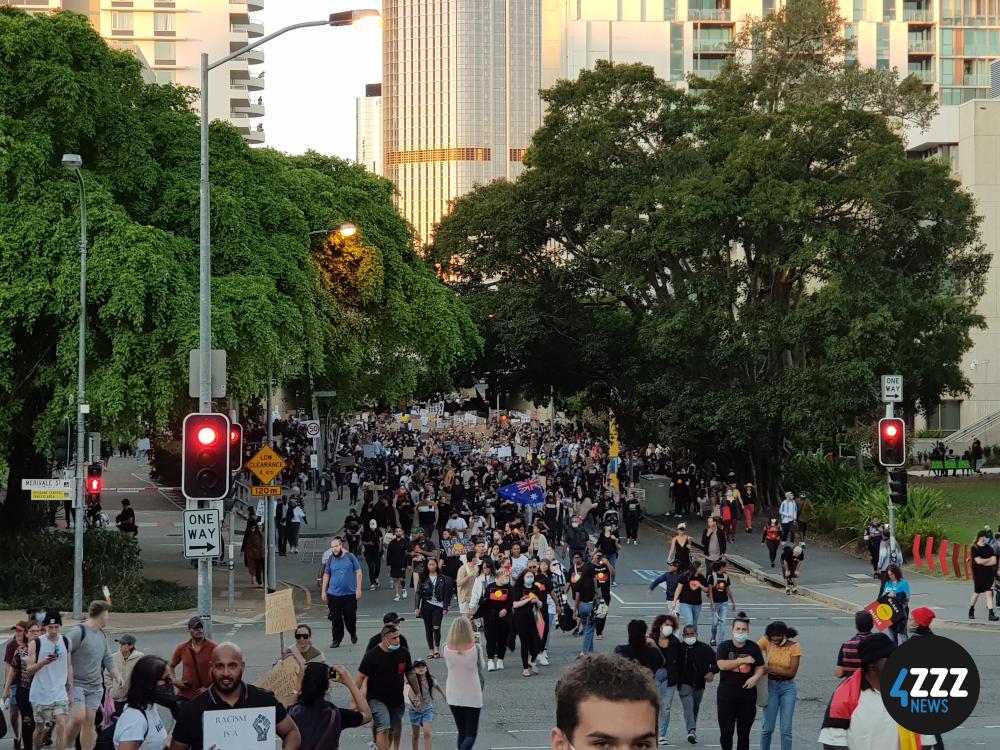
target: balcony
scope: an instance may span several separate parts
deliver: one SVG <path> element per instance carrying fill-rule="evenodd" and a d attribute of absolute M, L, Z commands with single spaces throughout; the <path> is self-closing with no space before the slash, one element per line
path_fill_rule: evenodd
<path fill-rule="evenodd" d="M 911 69 L 906 72 L 910 76 L 914 76 L 925 83 L 934 83 L 936 79 L 935 72 L 933 69 Z"/>
<path fill-rule="evenodd" d="M 699 53 L 733 53 L 732 40 L 717 41 L 701 40 L 696 38 L 694 44 L 694 52 Z"/>
<path fill-rule="evenodd" d="M 265 84 L 264 75 L 258 76 L 251 76 L 248 78 L 240 79 L 240 83 L 245 85 L 249 91 L 259 91 L 264 90 Z"/>
<path fill-rule="evenodd" d="M 689 8 L 688 13 L 689 20 L 698 21 L 696 20 L 707 21 L 731 21 L 731 10 L 727 8 Z"/>
<path fill-rule="evenodd" d="M 265 52 L 258 48 L 249 51 L 235 60 L 244 61 L 250 65 L 254 65 L 263 64 L 265 60 Z M 237 50 L 246 44 L 246 40 L 242 43 L 238 44 L 231 43 L 231 52 Z"/>
<path fill-rule="evenodd" d="M 250 12 L 262 11 L 265 6 L 265 0 L 247 0 L 246 4 Z"/>
<path fill-rule="evenodd" d="M 255 21 L 249 21 L 245 22 L 230 23 L 231 40 L 237 36 L 243 38 L 244 36 L 251 39 L 262 37 L 265 33 L 263 24 Z"/>
<path fill-rule="evenodd" d="M 935 44 L 933 38 L 927 38 L 916 40 L 911 39 L 908 43 L 908 50 L 909 54 L 933 54 L 935 51 Z"/>
<path fill-rule="evenodd" d="M 933 12 L 929 9 L 903 9 L 903 20 L 908 22 L 925 23 L 929 23 L 933 21 Z"/>
<path fill-rule="evenodd" d="M 265 131 L 259 127 L 258 128 L 252 129 L 246 132 L 242 133 L 244 139 L 250 144 L 258 145 L 265 142 Z"/>
<path fill-rule="evenodd" d="M 691 71 L 693 75 L 710 80 L 714 79 L 720 75 L 720 69 L 714 68 L 701 69 L 696 68 Z"/>
<path fill-rule="evenodd" d="M 265 105 L 261 102 L 249 102 L 244 100 L 238 103 L 231 104 L 231 112 L 233 115 L 254 118 L 264 116 L 265 112 Z"/>

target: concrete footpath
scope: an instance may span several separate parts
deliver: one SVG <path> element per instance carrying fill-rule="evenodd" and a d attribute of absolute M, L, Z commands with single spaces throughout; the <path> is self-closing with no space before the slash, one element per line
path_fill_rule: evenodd
<path fill-rule="evenodd" d="M 805 558 L 801 573 L 799 595 L 848 612 L 854 612 L 864 608 L 874 601 L 878 594 L 879 582 L 873 578 L 871 563 L 867 559 L 818 543 L 810 543 L 811 536 L 806 539 Z M 936 612 L 935 625 L 993 630 L 1000 634 L 1000 622 L 988 622 L 984 596 L 980 600 L 974 621 L 967 618 L 973 582 L 921 573 L 910 564 L 903 566 L 903 573 L 911 587 L 911 608 L 929 607 Z M 748 534 L 741 528 L 737 529 L 736 543 L 728 546 L 726 556 L 733 566 L 762 581 L 783 589 L 784 583 L 779 559 L 773 569 L 770 564 L 767 549 L 761 542 L 763 517 L 758 516 L 753 533 Z M 676 524 L 679 520 L 672 517 L 650 517 L 645 520 L 645 524 L 672 537 L 676 532 Z M 698 548 L 705 525 L 703 519 L 685 519 L 688 533 Z"/>

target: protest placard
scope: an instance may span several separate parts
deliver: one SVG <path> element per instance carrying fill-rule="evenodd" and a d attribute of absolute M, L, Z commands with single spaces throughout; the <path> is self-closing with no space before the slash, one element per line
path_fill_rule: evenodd
<path fill-rule="evenodd" d="M 416 453 L 415 448 L 411 446 L 407 446 L 402 449 L 402 458 L 405 460 L 411 460 L 415 458 Z"/>
<path fill-rule="evenodd" d="M 276 698 L 286 707 L 290 707 L 297 701 L 300 690 L 304 665 L 304 661 L 301 655 L 294 648 L 290 650 L 289 655 L 281 660 L 268 672 L 255 683 L 256 686 L 274 693 Z"/>
<path fill-rule="evenodd" d="M 297 622 L 294 606 L 292 588 L 288 588 L 265 595 L 265 633 L 270 635 L 294 630 Z"/>
<path fill-rule="evenodd" d="M 220 750 L 274 750 L 276 737 L 276 711 L 274 706 L 267 707 L 234 709 L 203 712 L 203 746 Z"/>
<path fill-rule="evenodd" d="M 502 446 L 498 448 L 497 454 L 499 458 L 510 458 L 512 455 L 512 450 L 510 446 Z"/>

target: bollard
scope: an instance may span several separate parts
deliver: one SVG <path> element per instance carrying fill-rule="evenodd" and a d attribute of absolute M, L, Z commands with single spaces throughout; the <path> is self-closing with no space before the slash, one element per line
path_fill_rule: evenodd
<path fill-rule="evenodd" d="M 913 556 L 915 565 L 919 569 L 923 564 L 920 551 L 920 545 L 923 537 L 919 534 L 915 534 L 913 542 Z"/>
<path fill-rule="evenodd" d="M 965 580 L 971 580 L 971 558 L 968 544 L 964 545 L 963 546 L 964 576 Z"/>
<path fill-rule="evenodd" d="M 933 536 L 929 536 L 926 541 L 925 552 L 925 556 L 929 571 L 933 573 L 936 569 L 933 554 L 933 548 L 934 538 Z"/>
<path fill-rule="evenodd" d="M 961 567 L 959 563 L 959 556 L 961 549 L 961 545 L 957 544 L 954 544 L 952 550 L 952 566 L 955 577 L 961 579 L 962 575 L 961 571 Z"/>
<path fill-rule="evenodd" d="M 948 540 L 946 539 L 941 541 L 939 548 L 939 561 L 941 573 L 945 576 L 949 576 L 949 572 L 947 562 L 947 554 Z"/>

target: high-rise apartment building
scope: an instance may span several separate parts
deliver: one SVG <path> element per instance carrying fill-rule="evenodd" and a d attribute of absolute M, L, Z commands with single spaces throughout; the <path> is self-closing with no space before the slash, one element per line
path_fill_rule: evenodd
<path fill-rule="evenodd" d="M 399 206 L 423 242 L 429 240 L 434 225 L 447 210 L 452 202 L 475 186 L 500 178 L 515 179 L 523 168 L 522 157 L 534 130 L 540 125 L 540 60 L 541 0 L 384 0 L 382 109 L 383 174 L 395 182 L 400 191 Z"/>
<path fill-rule="evenodd" d="M 218 59 L 264 35 L 263 25 L 253 20 L 249 14 L 263 9 L 264 0 L 0 0 L 0 4 L 12 5 L 30 12 L 48 12 L 66 10 L 86 15 L 96 30 L 114 47 L 131 51 L 148 67 L 157 82 L 200 87 L 200 54 L 207 51 L 211 60 Z M 258 67 L 264 62 L 264 53 L 259 49 L 210 72 L 210 118 L 228 120 L 238 128 L 250 144 L 264 143 L 265 133 L 258 119 L 264 115 L 263 97 L 264 79 Z"/>
<path fill-rule="evenodd" d="M 382 87 L 380 83 L 366 84 L 365 96 L 356 98 L 356 162 L 363 165 L 371 172 L 378 175 L 382 175 Z"/>

